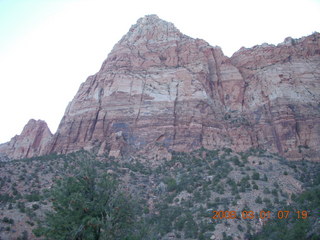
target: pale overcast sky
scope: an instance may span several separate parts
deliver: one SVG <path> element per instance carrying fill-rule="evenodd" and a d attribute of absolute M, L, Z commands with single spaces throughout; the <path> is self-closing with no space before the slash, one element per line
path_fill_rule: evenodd
<path fill-rule="evenodd" d="M 219 45 L 226 55 L 230 56 L 242 46 L 249 47 L 266 42 L 276 44 L 282 42 L 288 35 L 297 38 L 311 34 L 315 31 L 320 31 L 320 0 L 205 0 L 190 1 L 168 0 L 155 1 L 149 0 L 117 0 L 113 1 L 91 0 L 0 0 L 0 108 L 1 112 L 0 123 L 0 142 L 9 141 L 15 134 L 20 134 L 27 121 L 32 118 L 45 120 L 54 134 L 67 105 L 72 99 L 81 83 L 90 75 L 96 73 L 112 48 L 138 19 L 148 14 L 157 14 L 160 18 L 173 23 L 181 32 L 194 38 L 202 38 L 214 46 Z"/>

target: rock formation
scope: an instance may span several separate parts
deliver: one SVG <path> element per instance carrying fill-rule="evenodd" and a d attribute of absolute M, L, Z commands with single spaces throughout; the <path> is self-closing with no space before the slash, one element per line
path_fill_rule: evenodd
<path fill-rule="evenodd" d="M 31 119 L 24 128 L 21 134 L 14 137 L 8 142 L 0 145 L 0 159 L 5 160 L 9 157 L 9 158 L 14 159 L 26 158 L 30 157 L 43 155 L 47 153 L 47 146 L 51 141 L 53 136 L 45 122 L 41 120 L 37 120 Z"/>
<path fill-rule="evenodd" d="M 226 109 L 233 110 L 241 108 L 241 101 L 245 82 L 237 68 L 227 61 L 220 48 L 211 46 L 203 40 L 194 39 L 184 35 L 171 23 L 162 20 L 152 14 L 139 20 L 115 46 L 97 74 L 89 77 L 81 87 L 73 100 L 68 107 L 55 136 L 51 151 L 61 153 L 73 151 L 80 147 L 89 148 L 101 143 L 103 147 L 110 147 L 112 154 L 117 155 L 125 150 L 131 152 L 150 147 L 154 144 L 162 148 L 183 151 L 199 148 L 202 146 L 212 148 L 232 145 L 232 140 L 224 120 Z M 246 138 L 239 148 L 245 148 L 250 144 Z M 223 89 L 222 82 L 226 85 L 230 85 L 230 89 Z M 227 100 L 223 95 L 229 95 Z"/>
<path fill-rule="evenodd" d="M 65 153 L 82 149 L 95 149 L 100 153 L 108 152 L 111 157 L 137 152 L 143 152 L 155 158 L 170 157 L 170 150 L 188 151 L 203 147 L 210 149 L 229 147 L 237 151 L 243 151 L 253 147 L 264 148 L 292 159 L 299 159 L 303 157 L 319 161 L 320 120 L 320 34 L 316 33 L 298 40 L 287 38 L 284 43 L 275 46 L 266 44 L 248 49 L 242 48 L 230 58 L 225 56 L 219 47 L 213 47 L 203 40 L 191 38 L 183 34 L 171 23 L 164 21 L 152 14 L 140 19 L 114 47 L 97 74 L 89 77 L 80 87 L 76 95 L 67 108 L 57 131 L 50 142 L 48 134 L 41 138 L 41 143 L 32 144 L 30 149 L 24 145 L 24 153 L 15 154 L 14 145 L 10 142 L 11 150 L 6 152 L 8 156 L 17 158 L 54 152 Z"/>
<path fill-rule="evenodd" d="M 249 49 L 242 49 L 234 54 L 230 60 L 231 63 L 238 68 L 246 82 L 245 92 L 243 102 L 244 110 L 249 117 L 256 140 L 259 146 L 272 150 L 293 159 L 300 159 L 304 157 L 308 159 L 320 160 L 319 154 L 320 126 L 320 33 L 315 33 L 309 36 L 296 40 L 288 37 L 283 43 L 276 46 L 266 44 Z"/>

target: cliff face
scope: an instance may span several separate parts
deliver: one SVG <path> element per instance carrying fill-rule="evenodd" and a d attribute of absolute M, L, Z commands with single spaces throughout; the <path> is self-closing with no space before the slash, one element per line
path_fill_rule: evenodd
<path fill-rule="evenodd" d="M 14 159 L 26 158 L 36 156 L 43 155 L 47 153 L 47 146 L 51 141 L 53 136 L 49 129 L 45 121 L 31 119 L 24 128 L 21 134 L 14 137 L 8 142 L 0 145 L 0 160 L 5 160 L 9 158 Z"/>
<path fill-rule="evenodd" d="M 229 146 L 233 143 L 223 116 L 227 110 L 235 110 L 241 108 L 241 101 L 245 82 L 237 68 L 233 66 L 223 54 L 220 48 L 211 46 L 203 40 L 193 39 L 180 33 L 172 24 L 164 21 L 153 15 L 140 19 L 130 30 L 115 46 L 97 74 L 89 77 L 81 87 L 66 111 L 57 133 L 51 150 L 57 152 L 64 152 L 73 151 L 81 147 L 89 147 L 102 142 L 101 153 L 105 147 L 111 148 L 111 154 L 117 156 L 122 151 L 136 151 L 157 144 L 158 148 L 171 149 L 182 151 L 187 151 L 205 146 L 210 148 Z M 245 148 L 248 144 L 249 136 L 245 136 L 243 142 L 238 148 Z M 229 95 L 227 100 L 223 95 Z"/>
<path fill-rule="evenodd" d="M 153 14 L 140 19 L 114 47 L 98 73 L 88 78 L 80 87 L 76 95 L 67 108 L 56 134 L 50 142 L 41 142 L 45 147 L 45 152 L 66 153 L 84 148 L 89 149 L 96 147 L 100 153 L 107 151 L 112 156 L 136 152 L 144 152 L 156 158 L 169 157 L 168 150 L 188 151 L 203 147 L 210 149 L 225 147 L 230 147 L 237 151 L 242 151 L 252 147 L 265 148 L 293 159 L 305 158 L 319 160 L 320 122 L 320 34 L 316 33 L 308 37 L 297 40 L 289 38 L 283 43 L 277 46 L 267 45 L 257 46 L 251 49 L 241 49 L 230 58 L 224 56 L 220 48 L 211 46 L 203 40 L 194 39 L 184 35 L 171 23 L 165 22 Z M 43 150 L 36 150 L 33 154 L 42 154 Z"/>
<path fill-rule="evenodd" d="M 246 114 L 250 116 L 250 121 L 253 127 L 252 130 L 255 134 L 256 140 L 259 145 L 272 150 L 290 158 L 297 159 L 304 157 L 309 159 L 320 160 L 319 155 L 320 126 L 320 34 L 316 33 L 310 36 L 296 40 L 291 38 L 287 38 L 284 43 L 277 45 L 279 46 L 264 45 L 250 49 L 242 49 L 233 55 L 230 62 L 238 68 L 246 82 L 245 92 L 243 101 Z"/>
<path fill-rule="evenodd" d="M 170 23 L 164 21 L 155 16 L 147 16 L 138 21 L 122 39 L 117 43 L 98 73 L 90 77 L 80 88 L 74 99 L 68 107 L 55 138 L 51 151 L 64 152 L 73 151 L 82 147 L 89 147 L 102 143 L 100 151 L 109 146 L 112 155 L 117 155 L 126 149 L 132 151 L 151 146 L 152 151 L 158 151 L 162 148 L 186 151 L 202 147 L 211 149 L 225 146 L 244 151 L 252 146 L 266 148 L 294 158 L 302 157 L 299 152 L 316 154 L 319 149 L 316 145 L 319 140 L 319 85 L 320 43 L 318 34 L 299 40 L 287 39 L 285 43 L 276 47 L 268 45 L 242 50 L 234 54 L 229 60 L 218 47 L 212 47 L 203 40 L 193 39 L 182 34 Z M 156 143 L 158 147 L 154 149 L 151 145 Z"/>

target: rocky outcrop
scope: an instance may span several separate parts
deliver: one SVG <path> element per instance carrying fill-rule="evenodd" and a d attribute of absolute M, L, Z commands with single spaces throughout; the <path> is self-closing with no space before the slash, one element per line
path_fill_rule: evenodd
<path fill-rule="evenodd" d="M 31 119 L 24 128 L 21 134 L 14 137 L 8 142 L 0 145 L 0 158 L 4 161 L 9 159 L 17 159 L 26 158 L 43 155 L 47 153 L 47 147 L 51 140 L 52 134 L 49 129 L 45 121 Z"/>
<path fill-rule="evenodd" d="M 251 49 L 242 49 L 229 58 L 224 55 L 219 47 L 213 47 L 204 41 L 183 35 L 173 24 L 162 20 L 153 14 L 139 20 L 115 46 L 97 74 L 91 76 L 81 86 L 73 101 L 69 104 L 55 137 L 50 151 L 62 153 L 84 148 L 100 147 L 100 153 L 110 149 L 111 155 L 116 156 L 126 152 L 146 151 L 160 158 L 167 155 L 165 150 L 187 151 L 203 147 L 211 149 L 223 147 L 231 147 L 239 152 L 252 147 L 266 148 L 292 158 L 298 158 L 307 153 L 310 158 L 316 157 L 320 147 L 316 146 L 319 141 L 319 57 L 319 33 L 300 40 L 288 39 L 278 46 L 258 46 Z"/>
<path fill-rule="evenodd" d="M 319 106 L 320 98 L 320 36 L 317 32 L 310 36 L 297 40 L 289 38 L 277 46 L 265 44 L 248 49 L 242 48 L 230 58 L 225 56 L 219 47 L 213 47 L 203 40 L 191 38 L 183 34 L 171 23 L 164 21 L 152 14 L 140 19 L 114 47 L 98 73 L 88 78 L 80 87 L 76 95 L 67 108 L 57 131 L 50 142 L 41 142 L 45 152 L 67 153 L 81 149 L 95 149 L 99 154 L 107 153 L 111 156 L 118 157 L 125 154 L 140 153 L 147 154 L 153 159 L 170 158 L 170 150 L 188 151 L 204 147 L 210 149 L 230 147 L 237 151 L 243 151 L 253 147 L 264 148 L 293 159 L 299 159 L 303 157 L 307 159 L 319 160 L 320 116 Z M 35 155 L 44 152 L 39 150 Z"/>
<path fill-rule="evenodd" d="M 117 43 L 97 74 L 91 76 L 81 86 L 75 97 L 68 107 L 55 136 L 51 151 L 62 153 L 76 150 L 80 147 L 89 148 L 100 145 L 111 148 L 113 153 L 117 147 L 123 152 L 145 149 L 149 144 L 156 144 L 162 148 L 186 151 L 204 146 L 211 148 L 230 145 L 231 141 L 224 119 L 226 109 L 237 109 L 241 107 L 241 97 L 245 83 L 238 69 L 229 63 L 219 47 L 212 47 L 203 40 L 193 39 L 180 33 L 173 24 L 162 20 L 156 16 L 152 15 L 140 19 L 121 40 Z M 223 95 L 229 95 L 227 100 Z"/>
<path fill-rule="evenodd" d="M 284 42 L 276 46 L 266 44 L 249 49 L 242 49 L 234 54 L 230 60 L 231 63 L 238 68 L 246 82 L 245 92 L 243 102 L 243 112 L 249 117 L 252 130 L 255 134 L 255 140 L 260 146 L 281 154 L 292 159 L 299 159 L 303 158 L 319 160 L 320 122 L 320 33 L 315 33 L 309 36 L 296 40 L 288 37 Z"/>

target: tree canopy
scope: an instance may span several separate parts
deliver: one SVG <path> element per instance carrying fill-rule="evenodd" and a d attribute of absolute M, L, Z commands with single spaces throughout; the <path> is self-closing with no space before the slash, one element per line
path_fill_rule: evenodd
<path fill-rule="evenodd" d="M 133 205 L 129 199 L 129 196 L 120 191 L 117 182 L 109 176 L 105 174 L 98 174 L 95 168 L 90 165 L 90 161 L 86 161 L 81 164 L 78 174 L 71 176 L 67 176 L 57 182 L 53 187 L 51 191 L 51 196 L 53 211 L 46 214 L 46 226 L 43 227 L 41 232 L 49 239 L 79 240 L 84 239 L 88 240 L 93 239 L 128 239 L 134 223 Z"/>

